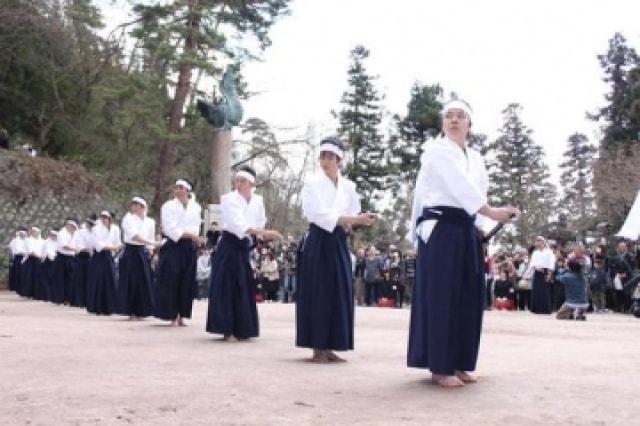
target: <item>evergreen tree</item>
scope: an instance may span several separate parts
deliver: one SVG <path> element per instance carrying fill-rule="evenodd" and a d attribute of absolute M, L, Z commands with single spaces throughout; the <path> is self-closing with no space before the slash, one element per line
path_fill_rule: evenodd
<path fill-rule="evenodd" d="M 566 213 L 570 228 L 578 233 L 580 239 L 584 239 L 584 232 L 594 225 L 595 204 L 592 190 L 593 168 L 594 157 L 597 150 L 589 141 L 585 135 L 576 132 L 567 139 L 567 150 L 563 153 L 564 161 L 559 165 L 562 170 L 560 183 L 563 189 L 563 196 L 560 210 Z"/>
<path fill-rule="evenodd" d="M 489 146 L 494 155 L 489 164 L 489 174 L 490 180 L 489 197 L 492 205 L 511 205 L 520 209 L 522 214 L 512 227 L 507 227 L 500 240 L 510 246 L 519 245 L 525 247 L 532 242 L 533 237 L 538 234 L 544 234 L 548 231 L 550 221 L 555 211 L 556 197 L 555 186 L 549 182 L 550 174 L 544 160 L 544 150 L 534 142 L 531 136 L 533 132 L 523 124 L 519 116 L 521 109 L 520 104 L 512 103 L 502 112 L 504 123 L 499 132 L 499 137 Z"/>
<path fill-rule="evenodd" d="M 628 46 L 625 38 L 617 32 L 609 42 L 608 52 L 597 57 L 605 75 L 603 79 L 611 88 L 605 96 L 606 104 L 588 117 L 601 124 L 602 137 L 598 149 L 598 158 L 595 162 L 593 183 L 598 209 L 599 220 L 608 222 L 615 230 L 621 225 L 628 211 L 626 207 L 635 196 L 640 180 L 632 171 L 636 168 L 639 160 L 637 146 L 640 141 L 640 58 L 634 49 Z"/>
<path fill-rule="evenodd" d="M 619 147 L 633 143 L 637 143 L 640 139 L 640 112 L 638 106 L 640 102 L 640 92 L 639 88 L 640 78 L 640 58 L 634 49 L 628 46 L 625 38 L 620 33 L 616 33 L 613 38 L 609 40 L 609 48 L 606 54 L 597 56 L 605 75 L 603 79 L 610 87 L 610 91 L 604 96 L 608 104 L 598 109 L 595 113 L 587 115 L 593 120 L 602 123 L 603 138 L 601 142 L 601 148 L 606 150 L 613 151 Z"/>
<path fill-rule="evenodd" d="M 443 90 L 439 84 L 423 85 L 415 82 L 411 89 L 410 100 L 407 106 L 407 112 L 405 116 L 401 117 L 397 115 L 394 118 L 396 131 L 390 140 L 391 153 L 397 174 L 401 182 L 413 186 L 419 169 L 419 160 L 423 150 L 424 143 L 437 137 L 441 131 L 441 118 L 440 114 L 443 104 Z"/>
<path fill-rule="evenodd" d="M 136 19 L 137 26 L 133 34 L 145 50 L 145 65 L 156 72 L 167 93 L 171 93 L 167 108 L 167 131 L 170 136 L 161 140 L 155 178 L 155 192 L 152 205 L 156 210 L 164 199 L 166 191 L 172 179 L 176 157 L 176 143 L 185 138 L 180 138 L 187 101 L 192 89 L 194 71 L 202 70 L 215 77 L 219 72 L 220 65 L 210 60 L 225 58 L 229 61 L 241 62 L 245 59 L 254 57 L 246 47 L 240 46 L 232 39 L 252 34 L 263 50 L 270 42 L 268 31 L 278 17 L 288 12 L 288 0 L 225 1 L 209 0 L 161 0 L 146 1 L 135 0 L 133 9 Z M 176 76 L 175 86 L 171 79 L 172 75 Z"/>
<path fill-rule="evenodd" d="M 381 97 L 374 85 L 376 77 L 368 74 L 364 63 L 371 53 L 364 46 L 358 45 L 350 53 L 351 60 L 348 71 L 348 86 L 341 99 L 342 109 L 336 114 L 339 121 L 338 134 L 348 141 L 346 148 L 350 156 L 345 171 L 347 177 L 355 182 L 359 191 L 363 195 L 362 204 L 363 210 L 375 210 L 375 201 L 381 198 L 380 191 L 388 187 L 389 171 L 383 138 L 378 129 L 382 120 Z"/>

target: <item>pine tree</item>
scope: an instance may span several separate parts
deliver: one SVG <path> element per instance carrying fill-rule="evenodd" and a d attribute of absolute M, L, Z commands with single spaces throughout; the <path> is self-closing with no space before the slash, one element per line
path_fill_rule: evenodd
<path fill-rule="evenodd" d="M 610 87 L 610 91 L 605 96 L 607 105 L 598 109 L 595 113 L 587 115 L 593 120 L 602 123 L 603 138 L 601 142 L 601 148 L 612 151 L 619 147 L 640 141 L 640 121 L 634 119 L 640 118 L 640 91 L 638 90 L 640 79 L 638 75 L 640 71 L 640 58 L 634 49 L 628 46 L 625 37 L 617 32 L 609 42 L 609 48 L 606 54 L 597 56 L 605 75 L 603 79 Z"/>
<path fill-rule="evenodd" d="M 339 120 L 338 134 L 346 139 L 350 158 L 345 171 L 347 177 L 355 182 L 359 191 L 362 195 L 362 206 L 364 210 L 375 210 L 375 201 L 381 198 L 380 191 L 386 189 L 389 185 L 389 168 L 383 138 L 378 129 L 382 121 L 381 96 L 374 85 L 376 77 L 368 74 L 364 63 L 371 53 L 364 46 L 358 45 L 350 53 L 351 60 L 348 71 L 348 86 L 341 99 L 342 109 L 336 114 Z"/>
<path fill-rule="evenodd" d="M 489 147 L 495 153 L 489 164 L 490 187 L 489 196 L 492 205 L 509 205 L 519 208 L 522 214 L 512 227 L 507 228 L 500 239 L 509 246 L 519 245 L 525 247 L 532 242 L 533 236 L 548 232 L 550 219 L 553 215 L 556 202 L 556 190 L 549 180 L 550 176 L 548 168 L 544 162 L 544 150 L 534 142 L 531 136 L 533 132 L 523 124 L 519 116 L 521 109 L 520 104 L 512 103 L 503 111 L 504 124 L 499 131 L 500 135 Z"/>
<path fill-rule="evenodd" d="M 638 147 L 640 140 L 640 57 L 633 48 L 628 46 L 625 38 L 617 32 L 609 42 L 608 52 L 597 56 L 605 75 L 603 79 L 611 88 L 605 96 L 606 104 L 588 117 L 601 124 L 602 137 L 598 149 L 598 158 L 595 162 L 593 183 L 598 209 L 599 220 L 608 222 L 615 230 L 621 225 L 628 211 L 628 207 L 635 196 L 640 182 L 640 178 L 633 173 L 638 163 Z"/>
<path fill-rule="evenodd" d="M 577 232 L 580 240 L 584 239 L 584 232 L 594 225 L 595 203 L 592 188 L 594 156 L 597 151 L 585 135 L 576 132 L 567 139 L 567 149 L 563 154 L 564 160 L 560 167 L 563 171 L 561 175 L 561 185 L 563 189 L 563 196 L 560 210 L 566 213 L 570 228 Z"/>
<path fill-rule="evenodd" d="M 271 43 L 267 32 L 278 17 L 287 13 L 289 0 L 267 0 L 222 2 L 215 0 L 159 0 L 147 1 L 135 0 L 133 9 L 136 19 L 137 26 L 133 34 L 146 51 L 145 64 L 159 74 L 159 78 L 167 93 L 173 93 L 167 107 L 167 131 L 170 136 L 161 141 L 155 180 L 155 193 L 151 208 L 158 210 L 171 180 L 176 159 L 176 143 L 180 138 L 186 106 L 193 84 L 193 71 L 203 70 L 214 77 L 219 73 L 221 64 L 213 62 L 211 58 L 240 62 L 254 57 L 246 48 L 238 46 L 237 42 L 228 42 L 229 38 L 248 35 L 252 35 L 263 49 Z M 175 84 L 169 79 L 176 74 Z"/>
<path fill-rule="evenodd" d="M 419 167 L 419 160 L 423 150 L 424 143 L 437 137 L 441 131 L 441 118 L 440 114 L 443 104 L 443 90 L 439 84 L 423 85 L 415 82 L 411 89 L 410 100 L 407 106 L 407 112 L 405 116 L 401 117 L 397 115 L 394 118 L 396 130 L 390 141 L 391 154 L 393 159 L 393 163 L 396 167 L 396 172 L 402 184 L 414 185 Z"/>

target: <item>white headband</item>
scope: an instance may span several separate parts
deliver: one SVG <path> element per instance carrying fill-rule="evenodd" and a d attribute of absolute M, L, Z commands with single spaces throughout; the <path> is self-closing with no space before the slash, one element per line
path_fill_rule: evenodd
<path fill-rule="evenodd" d="M 74 221 L 72 220 L 68 220 L 66 223 L 70 225 L 72 225 L 76 227 L 77 228 L 78 228 L 78 224 Z"/>
<path fill-rule="evenodd" d="M 54 230 L 52 230 L 48 233 L 51 235 L 57 236 L 58 234 L 58 232 Z"/>
<path fill-rule="evenodd" d="M 234 175 L 237 177 L 245 178 L 253 184 L 255 184 L 256 180 L 254 176 L 250 173 L 244 170 L 240 170 Z"/>
<path fill-rule="evenodd" d="M 324 143 L 320 145 L 320 152 L 331 152 L 333 153 L 341 159 L 344 158 L 344 151 L 337 146 L 331 143 Z"/>
<path fill-rule="evenodd" d="M 183 179 L 177 179 L 175 183 L 176 186 L 181 186 L 188 190 L 189 191 L 193 190 L 192 189 L 191 185 L 185 180 Z"/>
<path fill-rule="evenodd" d="M 145 209 L 147 208 L 147 204 L 145 200 L 143 198 L 139 197 L 135 196 L 137 197 L 133 197 L 131 200 L 132 203 L 136 203 L 142 205 Z"/>
<path fill-rule="evenodd" d="M 100 214 L 101 217 L 108 217 L 109 219 L 113 219 L 112 218 L 111 214 L 108 211 L 104 210 L 106 211 L 102 211 Z"/>
<path fill-rule="evenodd" d="M 41 232 L 40 228 L 33 226 L 35 227 L 31 227 L 31 230 L 35 231 L 39 233 L 41 233 Z"/>
<path fill-rule="evenodd" d="M 459 109 L 464 111 L 470 121 L 472 121 L 472 111 L 470 107 L 467 103 L 460 100 L 453 100 L 444 105 L 442 113 L 443 117 L 446 116 L 447 112 L 452 109 Z"/>

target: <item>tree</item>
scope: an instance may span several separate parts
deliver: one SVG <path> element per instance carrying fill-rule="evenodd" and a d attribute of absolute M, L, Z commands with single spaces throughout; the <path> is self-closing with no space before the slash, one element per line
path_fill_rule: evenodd
<path fill-rule="evenodd" d="M 587 116 L 593 120 L 602 123 L 603 138 L 600 145 L 602 149 L 613 151 L 621 146 L 637 143 L 640 139 L 640 107 L 640 92 L 638 83 L 640 82 L 640 58 L 634 49 L 628 46 L 625 37 L 617 32 L 609 42 L 609 48 L 606 54 L 597 56 L 605 75 L 603 79 L 610 87 L 610 91 L 604 96 L 608 104 Z"/>
<path fill-rule="evenodd" d="M 419 160 L 423 150 L 423 145 L 429 140 L 436 138 L 441 130 L 441 112 L 443 105 L 443 90 L 439 84 L 423 85 L 417 82 L 412 86 L 406 115 L 402 117 L 396 115 L 394 118 L 396 130 L 396 134 L 391 137 L 390 144 L 391 152 L 396 171 L 402 182 L 414 186 L 419 167 Z"/>
<path fill-rule="evenodd" d="M 556 197 L 556 190 L 549 180 L 550 176 L 548 168 L 544 162 L 544 150 L 534 142 L 531 136 L 533 132 L 524 125 L 519 116 L 521 109 L 519 104 L 511 103 L 502 111 L 504 123 L 499 132 L 499 136 L 489 147 L 495 154 L 489 163 L 490 188 L 488 193 L 492 205 L 511 205 L 519 208 L 522 214 L 512 227 L 507 227 L 500 240 L 511 246 L 527 246 L 535 235 L 547 233 L 549 227 L 549 223 L 555 211 Z"/>
<path fill-rule="evenodd" d="M 381 199 L 379 191 L 387 188 L 389 184 L 389 170 L 384 141 L 378 129 L 382 120 L 382 113 L 380 102 L 382 98 L 373 84 L 377 78 L 368 74 L 364 64 L 370 53 L 364 46 L 358 45 L 350 53 L 351 61 L 348 71 L 348 89 L 343 93 L 341 101 L 342 108 L 337 115 L 339 122 L 338 134 L 347 139 L 347 149 L 350 154 L 350 160 L 345 168 L 347 177 L 355 182 L 359 191 L 363 194 L 362 203 L 364 210 L 375 210 L 375 200 Z"/>
<path fill-rule="evenodd" d="M 584 239 L 585 231 L 595 226 L 595 206 L 592 188 L 594 155 L 597 151 L 585 135 L 576 132 L 567 139 L 567 150 L 563 153 L 564 161 L 559 165 L 562 170 L 560 181 L 563 190 L 563 196 L 560 209 L 566 213 L 570 229 L 577 232 L 580 240 Z"/>
<path fill-rule="evenodd" d="M 201 70 L 215 77 L 221 70 L 215 66 L 222 58 L 232 61 L 240 62 L 253 56 L 248 49 L 235 45 L 232 38 L 253 35 L 263 50 L 271 43 L 267 33 L 278 17 L 288 12 L 288 0 L 258 0 L 249 2 L 233 0 L 184 0 L 162 1 L 135 1 L 133 9 L 136 18 L 134 22 L 137 26 L 133 33 L 146 51 L 145 64 L 158 74 L 159 82 L 165 86 L 167 93 L 172 93 L 166 108 L 168 137 L 161 140 L 155 177 L 155 191 L 152 205 L 157 209 L 163 200 L 173 174 L 176 160 L 176 144 L 185 138 L 180 137 L 188 97 L 193 89 L 193 70 Z M 170 79 L 175 75 L 175 83 Z"/>
<path fill-rule="evenodd" d="M 95 87 L 99 82 L 108 56 L 94 31 L 102 26 L 101 18 L 96 8 L 87 0 L 71 0 L 56 2 L 41 0 L 24 1 L 11 0 L 4 2 L 0 12 L 0 109 L 3 113 L 3 126 L 12 133 L 27 139 L 41 151 L 58 156 L 73 154 L 77 147 L 76 140 L 87 134 L 82 124 Z"/>
<path fill-rule="evenodd" d="M 640 141 L 640 58 L 634 49 L 628 46 L 625 38 L 617 32 L 610 41 L 607 53 L 597 56 L 605 75 L 603 79 L 611 88 L 605 96 L 606 104 L 588 117 L 601 124 L 602 137 L 598 149 L 598 159 L 595 163 L 594 172 L 594 184 L 599 220 L 608 222 L 614 229 L 620 226 L 626 214 L 623 207 L 636 196 L 639 182 L 635 175 L 639 153 L 636 147 Z"/>

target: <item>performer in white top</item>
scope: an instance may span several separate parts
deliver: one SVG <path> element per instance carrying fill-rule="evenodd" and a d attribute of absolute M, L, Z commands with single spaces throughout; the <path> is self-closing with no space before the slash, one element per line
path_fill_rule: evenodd
<path fill-rule="evenodd" d="M 45 242 L 43 251 L 44 255 L 42 267 L 42 278 L 46 296 L 45 300 L 50 301 L 52 292 L 54 268 L 56 256 L 57 256 L 57 232 L 55 229 L 51 229 Z"/>
<path fill-rule="evenodd" d="M 332 351 L 353 350 L 354 308 L 352 262 L 348 246 L 347 237 L 353 226 L 370 226 L 376 218 L 372 213 L 362 213 L 355 183 L 340 175 L 339 169 L 344 159 L 344 146 L 338 138 L 330 137 L 321 141 L 319 162 L 321 170 L 305 182 L 301 195 L 303 214 L 309 222 L 309 229 L 298 250 L 298 276 L 296 304 L 296 346 L 313 349 L 312 361 L 321 363 L 346 361 Z"/>
<path fill-rule="evenodd" d="M 161 220 L 162 232 L 167 239 L 160 249 L 157 276 L 157 283 L 154 296 L 155 301 L 154 316 L 161 319 L 172 321 L 172 325 L 186 326 L 185 318 L 191 318 L 193 300 L 196 292 L 196 248 L 204 243 L 199 235 L 202 218 L 200 205 L 196 201 L 191 192 L 193 187 L 186 179 L 177 179 L 174 188 L 174 198 L 164 203 L 161 209 Z"/>
<path fill-rule="evenodd" d="M 153 284 L 149 252 L 147 248 L 156 246 L 154 224 L 147 216 L 147 201 L 141 197 L 133 197 L 129 205 L 129 212 L 123 217 L 122 226 L 124 237 L 125 248 L 119 263 L 118 297 L 119 307 L 119 313 L 126 315 L 131 319 L 140 319 L 153 314 Z"/>
<path fill-rule="evenodd" d="M 417 267 L 414 287 L 408 350 L 408 367 L 429 368 L 435 383 L 445 387 L 458 387 L 477 380 L 470 372 L 475 370 L 480 339 L 483 312 L 486 303 L 483 267 L 483 254 L 479 234 L 476 228 L 476 214 L 501 222 L 506 222 L 519 211 L 511 207 L 493 208 L 487 204 L 487 176 L 481 155 L 466 145 L 471 123 L 471 109 L 465 101 L 455 100 L 445 104 L 442 112 L 444 136 L 425 145 L 415 189 L 412 218 L 413 236 L 418 242 Z"/>
<path fill-rule="evenodd" d="M 72 278 L 74 266 L 75 247 L 73 245 L 73 236 L 79 227 L 76 219 L 68 218 L 64 226 L 58 231 L 57 240 L 57 254 L 53 269 L 53 275 L 51 287 L 51 301 L 57 304 L 63 303 L 70 304 L 73 299 L 74 295 L 72 284 Z"/>
<path fill-rule="evenodd" d="M 27 252 L 21 269 L 20 290 L 18 292 L 21 296 L 29 298 L 35 298 L 38 300 L 44 300 L 46 296 L 41 281 L 41 264 L 43 255 L 44 241 L 41 237 L 41 232 L 39 228 L 34 226 L 30 230 L 29 235 L 26 239 L 26 246 Z"/>
<path fill-rule="evenodd" d="M 22 265 L 22 261 L 27 253 L 26 240 L 26 234 L 27 236 L 26 228 L 22 227 L 16 231 L 14 238 L 10 241 L 9 246 L 11 257 L 11 264 L 9 272 L 9 290 L 17 292 L 20 290 L 20 272 Z"/>
<path fill-rule="evenodd" d="M 110 315 L 117 312 L 117 299 L 116 294 L 117 282 L 115 264 L 113 255 L 119 248 L 121 244 L 119 232 L 114 232 L 112 213 L 105 210 L 100 213 L 99 220 L 92 229 L 92 238 L 94 254 L 90 259 L 87 278 L 86 305 L 88 312 L 100 315 Z"/>
<path fill-rule="evenodd" d="M 72 306 L 82 307 L 86 307 L 87 291 L 87 281 L 90 258 L 93 252 L 92 229 L 95 223 L 95 216 L 92 218 L 88 218 L 81 224 L 79 229 L 75 233 L 72 240 L 72 244 L 76 250 L 76 254 L 74 258 L 74 267 L 72 277 L 72 286 L 74 294 L 72 301 Z"/>
<path fill-rule="evenodd" d="M 246 339 L 259 336 L 259 324 L 256 304 L 254 276 L 250 263 L 250 251 L 254 244 L 252 238 L 256 237 L 271 240 L 282 239 L 281 234 L 277 231 L 265 229 L 266 218 L 263 200 L 261 196 L 253 192 L 256 182 L 256 172 L 248 166 L 243 166 L 234 175 L 234 191 L 221 196 L 222 236 L 213 257 L 211 267 L 209 307 L 206 330 L 211 333 L 222 334 L 225 340 L 236 339 Z"/>
<path fill-rule="evenodd" d="M 555 268 L 556 258 L 552 251 L 548 246 L 545 238 L 539 235 L 535 240 L 536 249 L 533 251 L 529 265 L 529 275 L 533 272 L 530 307 L 530 311 L 537 314 L 550 314 L 552 311 L 552 284 L 551 275 Z"/>

